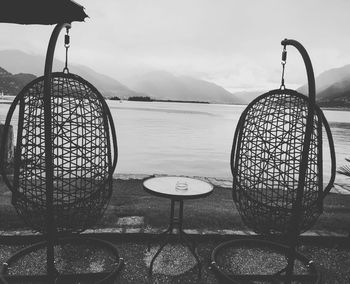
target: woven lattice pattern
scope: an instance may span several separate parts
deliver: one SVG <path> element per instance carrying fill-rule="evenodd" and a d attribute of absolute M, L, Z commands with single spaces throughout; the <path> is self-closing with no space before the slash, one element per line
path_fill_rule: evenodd
<path fill-rule="evenodd" d="M 247 107 L 240 120 L 237 133 L 238 137 L 234 155 L 234 163 L 232 167 L 234 178 L 234 188 L 237 199 L 237 206 L 243 220 L 247 226 L 259 233 L 265 234 L 278 233 L 285 234 L 288 228 L 298 188 L 298 181 L 306 126 L 308 102 L 307 98 L 294 91 L 286 90 L 278 90 L 262 96 Z M 320 157 L 321 147 L 322 123 L 315 108 L 314 124 L 312 132 L 307 173 L 303 189 L 302 212 L 300 231 L 305 231 L 313 225 L 322 210 L 322 201 L 320 196 L 322 192 L 321 163 Z"/>
<path fill-rule="evenodd" d="M 60 73 L 54 73 L 52 79 L 52 124 L 53 184 L 53 210 L 56 228 L 58 232 L 65 232 L 69 231 L 78 232 L 90 227 L 98 221 L 106 208 L 112 190 L 111 169 L 112 165 L 109 127 L 106 106 L 102 97 L 94 87 L 76 75 Z M 45 233 L 46 215 L 45 147 L 43 89 L 44 85 L 44 76 L 32 82 L 22 91 L 20 103 L 17 148 L 15 155 L 15 170 L 13 203 L 19 213 L 32 228 Z"/>

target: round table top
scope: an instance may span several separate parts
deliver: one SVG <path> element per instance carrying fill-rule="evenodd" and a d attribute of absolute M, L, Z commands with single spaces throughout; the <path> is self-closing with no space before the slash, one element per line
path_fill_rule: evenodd
<path fill-rule="evenodd" d="M 168 176 L 164 177 L 154 177 L 147 179 L 143 182 L 143 186 L 145 190 L 152 194 L 173 199 L 193 199 L 207 196 L 212 193 L 213 189 L 213 185 L 207 182 L 193 178 L 173 176 Z"/>

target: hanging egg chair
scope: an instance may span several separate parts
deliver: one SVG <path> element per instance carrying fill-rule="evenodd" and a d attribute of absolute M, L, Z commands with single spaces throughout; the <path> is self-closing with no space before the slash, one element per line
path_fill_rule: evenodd
<path fill-rule="evenodd" d="M 115 168 L 117 157 L 116 139 L 111 114 L 101 94 L 89 83 L 74 73 L 52 73 L 51 82 L 51 105 L 52 117 L 51 121 L 53 186 L 52 191 L 53 212 L 55 228 L 58 233 L 79 232 L 92 227 L 101 217 L 107 205 L 112 193 L 112 175 Z M 17 103 L 19 108 L 16 151 L 13 184 L 11 188 L 13 193 L 12 202 L 18 213 L 31 228 L 42 233 L 46 232 L 46 176 L 44 110 L 44 75 L 29 83 L 16 98 L 8 114 L 6 125 L 10 123 Z M 112 161 L 111 136 L 114 146 L 114 156 Z"/>
<path fill-rule="evenodd" d="M 4 179 L 12 192 L 12 203 L 19 215 L 30 228 L 43 234 L 46 240 L 49 281 L 54 282 L 59 272 L 55 269 L 53 247 L 60 242 L 61 237 L 81 232 L 95 225 L 101 218 L 107 206 L 112 194 L 112 179 L 118 156 L 116 135 L 112 117 L 109 109 L 103 97 L 94 86 L 79 76 L 69 72 L 67 65 L 67 56 L 69 44 L 69 24 L 58 24 L 54 30 L 49 44 L 45 67 L 45 75 L 36 79 L 28 84 L 17 96 L 10 107 L 6 120 L 5 129 L 9 127 L 15 110 L 18 105 L 17 142 L 14 159 L 14 174 L 11 180 L 4 174 Z M 60 31 L 64 26 L 68 30 L 65 37 L 66 57 L 66 64 L 63 72 L 51 72 L 54 48 Z M 117 251 L 112 244 L 97 240 L 101 245 L 108 247 L 114 254 L 117 259 L 114 271 L 107 277 L 116 275 L 122 263 Z M 7 266 L 22 254 L 21 252 L 8 261 L 3 271 L 6 272 Z"/>
<path fill-rule="evenodd" d="M 289 228 L 298 192 L 300 169 L 302 161 L 302 151 L 305 144 L 305 132 L 307 119 L 309 99 L 294 90 L 281 89 L 271 91 L 259 97 L 248 106 L 242 115 L 236 131 L 236 138 L 231 160 L 232 172 L 234 177 L 233 192 L 233 197 L 244 223 L 257 233 L 266 235 L 273 234 L 286 234 Z M 319 107 L 313 106 L 314 113 L 308 156 L 307 166 L 300 207 L 300 218 L 297 230 L 301 233 L 311 228 L 315 223 L 322 212 L 323 200 L 331 187 L 331 182 L 323 191 L 322 166 L 322 128 L 326 128 L 327 136 L 331 137 L 329 126 L 322 112 Z"/>
<path fill-rule="evenodd" d="M 235 133 L 231 155 L 231 167 L 233 178 L 233 199 L 245 225 L 257 233 L 267 236 L 278 235 L 287 240 L 288 249 L 283 249 L 275 243 L 263 243 L 265 247 L 278 247 L 279 251 L 287 250 L 287 267 L 269 279 L 273 282 L 286 271 L 286 282 L 290 283 L 293 271 L 294 258 L 307 264 L 304 257 L 295 252 L 295 248 L 298 235 L 312 227 L 322 212 L 323 200 L 333 185 L 335 174 L 335 157 L 333 141 L 329 126 L 323 113 L 315 102 L 315 82 L 311 62 L 307 53 L 301 44 L 293 40 L 283 40 L 282 44 L 284 48 L 282 55 L 282 83 L 280 89 L 270 91 L 258 97 L 249 104 L 240 117 Z M 284 87 L 284 69 L 286 61 L 286 45 L 291 45 L 297 48 L 304 60 L 308 76 L 309 98 L 293 90 Z M 328 185 L 324 187 L 323 174 L 322 132 L 324 128 L 327 135 L 329 144 L 331 160 L 331 175 Z M 244 242 L 228 242 L 215 249 L 212 256 L 213 264 L 221 274 L 226 274 L 215 263 L 219 254 L 231 246 L 244 245 Z M 239 281 L 235 282 L 236 276 L 230 277 L 226 275 L 227 279 L 231 279 L 233 283 L 242 283 Z M 304 283 L 314 283 L 319 277 L 315 276 L 314 281 Z M 252 280 L 249 275 L 244 281 Z M 314 273 L 315 269 L 311 267 Z"/>

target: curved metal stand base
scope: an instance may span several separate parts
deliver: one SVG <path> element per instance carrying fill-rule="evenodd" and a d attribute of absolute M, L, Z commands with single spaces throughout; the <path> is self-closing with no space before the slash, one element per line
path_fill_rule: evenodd
<path fill-rule="evenodd" d="M 195 259 L 197 263 L 198 271 L 198 278 L 201 279 L 201 272 L 202 268 L 201 263 L 199 257 L 196 252 L 194 244 L 191 244 L 189 240 L 188 240 L 185 232 L 181 230 L 181 231 L 178 232 L 178 243 L 185 247 L 187 247 L 189 251 Z M 151 261 L 148 274 L 150 278 L 152 278 L 153 272 L 153 266 L 156 259 L 160 254 L 163 249 L 168 245 L 171 244 L 170 240 L 171 236 L 175 236 L 173 233 L 172 229 L 168 229 L 161 234 L 162 235 L 160 236 L 167 235 L 157 251 L 156 252 Z M 150 251 L 150 247 L 148 244 L 149 248 L 149 252 Z"/>
<path fill-rule="evenodd" d="M 177 233 L 178 241 L 183 246 L 188 248 L 190 252 L 196 260 L 198 269 L 198 279 L 201 279 L 201 272 L 202 268 L 200 260 L 198 255 L 197 255 L 194 242 L 191 244 L 190 240 L 188 239 L 187 234 L 183 231 L 182 227 L 183 223 L 183 200 L 171 199 L 171 203 L 170 222 L 169 227 L 157 237 L 163 239 L 164 239 L 159 248 L 153 257 L 150 264 L 149 271 L 149 278 L 152 278 L 154 262 L 166 245 L 170 244 L 170 238 L 176 235 L 174 232 L 175 227 L 177 227 L 178 231 Z M 175 215 L 175 204 L 177 201 L 179 203 L 178 214 L 177 218 Z M 148 243 L 148 251 L 150 251 L 150 243 Z"/>
<path fill-rule="evenodd" d="M 293 281 L 297 281 L 297 283 L 305 283 L 309 284 L 314 283 L 320 283 L 320 275 L 312 261 L 308 259 L 303 255 L 295 251 L 295 260 L 297 260 L 304 265 L 305 269 L 308 269 L 308 274 L 303 274 L 299 275 L 293 274 L 290 279 L 287 279 L 286 274 L 286 268 L 273 274 L 232 274 L 224 271 L 220 266 L 217 261 L 220 254 L 230 248 L 241 248 L 248 247 L 262 249 L 267 248 L 281 254 L 282 255 L 287 256 L 290 249 L 288 246 L 273 242 L 261 240 L 246 239 L 244 240 L 235 240 L 226 242 L 221 244 L 214 249 L 211 255 L 211 264 L 210 266 L 221 281 L 220 283 L 231 283 L 235 284 L 246 283 L 254 283 L 254 281 L 262 281 L 265 283 L 290 283 Z"/>
<path fill-rule="evenodd" d="M 32 282 L 33 281 L 43 283 L 65 283 L 78 282 L 86 280 L 90 283 L 93 281 L 93 283 L 110 283 L 110 281 L 116 278 L 124 263 L 122 258 L 120 258 L 117 248 L 112 243 L 102 240 L 94 238 L 90 238 L 80 236 L 76 237 L 65 238 L 58 240 L 57 244 L 76 244 L 89 243 L 93 242 L 98 244 L 99 247 L 104 247 L 115 256 L 117 261 L 113 270 L 106 272 L 88 273 L 66 274 L 60 274 L 56 269 L 56 275 L 8 275 L 8 271 L 13 263 L 17 262 L 22 257 L 30 253 L 46 247 L 48 243 L 45 241 L 34 244 L 19 251 L 10 257 L 6 263 L 4 263 L 0 274 L 10 283 L 13 281 L 17 282 L 28 281 Z"/>

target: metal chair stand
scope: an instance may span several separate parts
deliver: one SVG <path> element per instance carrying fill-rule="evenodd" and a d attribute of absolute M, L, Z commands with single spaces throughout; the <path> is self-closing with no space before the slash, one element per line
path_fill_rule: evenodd
<path fill-rule="evenodd" d="M 47 50 L 44 75 L 31 82 L 17 95 L 10 107 L 6 120 L 3 141 L 6 141 L 8 131 L 12 116 L 18 104 L 19 106 L 17 141 L 14 162 L 14 171 L 13 180 L 9 180 L 2 168 L 4 181 L 12 192 L 12 203 L 18 214 L 28 226 L 44 235 L 45 242 L 34 245 L 17 253 L 8 260 L 2 271 L 6 273 L 13 263 L 25 255 L 46 246 L 46 258 L 47 274 L 43 276 L 32 276 L 36 279 L 45 278 L 44 283 L 56 283 L 57 280 L 69 278 L 99 278 L 101 283 L 111 279 L 119 272 L 123 262 L 114 246 L 110 243 L 100 240 L 77 237 L 78 234 L 95 225 L 102 216 L 112 195 L 113 173 L 116 167 L 118 153 L 115 129 L 110 111 L 103 97 L 94 86 L 79 76 L 69 73 L 66 63 L 65 71 L 52 73 L 52 66 L 55 47 L 60 31 L 66 27 L 65 47 L 67 52 L 69 44 L 68 31 L 70 24 L 64 23 L 56 25 L 52 33 Z M 68 275 L 58 275 L 55 266 L 54 246 L 58 244 L 70 242 L 74 244 L 81 242 L 94 243 L 111 251 L 116 259 L 115 268 L 106 274 Z M 4 147 L 0 148 L 0 159 L 4 156 Z M 14 279 L 18 276 L 12 275 L 5 278 Z"/>
<path fill-rule="evenodd" d="M 270 283 L 291 283 L 295 280 L 305 283 L 319 283 L 319 277 L 315 267 L 310 261 L 296 251 L 299 234 L 308 230 L 315 224 L 323 209 L 323 200 L 332 187 L 335 177 L 335 154 L 333 141 L 330 129 L 322 110 L 315 103 L 315 81 L 311 61 L 304 47 L 296 41 L 287 39 L 282 41 L 284 48 L 282 55 L 282 81 L 280 89 L 270 91 L 258 97 L 249 104 L 242 114 L 238 123 L 234 137 L 231 155 L 231 169 L 233 177 L 233 185 L 232 196 L 241 217 L 246 226 L 264 237 L 279 236 L 284 240 L 286 244 L 254 240 L 233 241 L 220 245 L 212 253 L 212 268 L 223 278 L 234 283 L 250 283 L 257 280 Z M 240 246 L 245 248 L 254 247 L 268 248 L 278 252 L 288 264 L 272 275 L 251 275 L 234 275 L 228 276 L 218 265 L 220 254 L 231 248 L 236 248 Z M 290 89 L 286 89 L 284 85 L 284 66 L 286 62 L 286 45 L 293 45 L 303 57 L 308 77 L 309 97 Z M 328 139 L 331 159 L 331 175 L 328 185 L 324 187 L 323 178 L 323 154 L 322 137 L 324 127 Z M 295 275 L 294 267 L 297 260 L 309 269 L 310 275 Z"/>
<path fill-rule="evenodd" d="M 199 257 L 196 252 L 195 245 L 194 241 L 190 242 L 188 235 L 184 232 L 183 227 L 183 200 L 171 199 L 171 208 L 169 224 L 168 228 L 155 238 L 159 239 L 163 239 L 163 241 L 153 257 L 151 261 L 148 273 L 150 279 L 152 279 L 153 271 L 153 266 L 156 259 L 160 254 L 166 245 L 170 244 L 170 240 L 173 236 L 177 238 L 179 243 L 188 249 L 197 262 L 198 274 L 198 279 L 201 279 L 201 274 L 202 268 L 201 263 Z M 177 201 L 179 204 L 177 217 L 175 213 L 175 205 Z M 148 244 L 148 251 L 150 251 L 150 241 Z M 177 233 L 174 233 L 175 229 L 177 229 Z"/>
<path fill-rule="evenodd" d="M 79 245 L 86 244 L 90 247 L 97 247 L 109 252 L 109 258 L 113 258 L 113 267 L 110 271 L 92 272 L 66 273 L 60 273 L 55 267 L 55 275 L 50 275 L 46 274 L 40 275 L 30 275 L 26 274 L 18 275 L 19 274 L 13 275 L 11 272 L 12 267 L 17 263 L 18 263 L 26 256 L 36 252 L 39 250 L 47 248 L 47 242 L 45 241 L 34 244 L 19 251 L 13 255 L 3 264 L 1 273 L 6 280 L 10 283 L 26 282 L 33 283 L 107 283 L 111 283 L 117 278 L 119 273 L 123 266 L 123 260 L 119 255 L 117 248 L 111 242 L 95 238 L 80 236 L 65 238 L 60 238 L 55 246 L 68 244 L 73 245 Z M 42 266 L 42 263 L 36 263 L 36 267 Z"/>
<path fill-rule="evenodd" d="M 321 280 L 320 275 L 313 262 L 300 253 L 294 252 L 295 256 L 294 262 L 298 264 L 298 270 L 302 270 L 302 274 L 295 271 L 291 277 L 289 277 L 286 272 L 289 261 L 286 257 L 290 252 L 290 247 L 279 243 L 264 240 L 250 239 L 242 239 L 225 242 L 221 244 L 214 249 L 211 255 L 211 268 L 221 283 L 230 283 L 237 284 L 241 283 L 254 284 L 254 281 L 260 281 L 264 283 L 287 283 L 288 281 L 292 281 L 292 283 L 303 283 L 308 284 L 313 283 L 318 284 Z M 240 263 L 232 263 L 232 267 L 228 267 L 227 260 L 222 259 L 225 254 L 227 258 L 234 257 L 240 258 L 242 254 L 242 250 L 255 250 L 257 249 L 265 254 L 266 258 L 260 259 L 263 262 L 259 264 L 264 265 L 263 261 L 268 261 L 269 253 L 271 254 L 280 256 L 276 264 L 280 268 L 270 273 L 264 272 L 259 273 L 255 271 L 251 271 L 248 273 L 242 273 L 239 271 L 243 267 L 237 267 Z M 285 267 L 281 268 L 280 264 L 280 259 L 284 259 Z M 234 253 L 234 249 L 239 249 L 239 253 Z M 253 257 L 250 262 L 257 262 Z M 232 254 L 229 253 L 233 250 Z"/>

